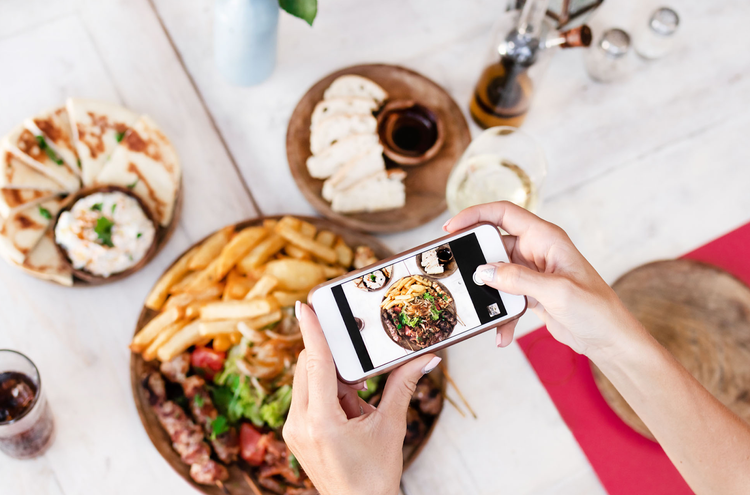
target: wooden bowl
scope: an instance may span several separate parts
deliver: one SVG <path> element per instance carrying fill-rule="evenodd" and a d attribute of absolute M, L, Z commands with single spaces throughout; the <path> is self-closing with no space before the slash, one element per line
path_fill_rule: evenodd
<path fill-rule="evenodd" d="M 625 305 L 654 337 L 713 395 L 741 418 L 750 424 L 750 288 L 730 274 L 712 265 L 690 260 L 670 260 L 646 264 L 625 274 L 612 285 L 614 289 Z M 609 405 L 621 419 L 639 433 L 653 440 L 654 436 L 600 370 L 592 364 L 595 382 Z"/>
<path fill-rule="evenodd" d="M 121 192 L 135 199 L 148 219 L 155 226 L 155 234 L 154 241 L 140 261 L 128 269 L 105 277 L 90 273 L 85 270 L 75 268 L 72 263 L 65 248 L 54 242 L 62 258 L 72 271 L 76 285 L 101 285 L 121 280 L 138 271 L 148 264 L 165 245 L 174 230 L 181 207 L 182 199 L 182 190 L 181 186 L 176 200 L 177 202 L 171 222 L 167 227 L 162 227 L 156 222 L 152 213 L 141 199 L 129 189 L 123 187 L 111 185 L 102 185 L 84 188 L 70 195 L 66 200 L 65 206 L 60 210 L 55 218 L 52 228 L 53 232 L 62 213 L 70 210 L 78 200 L 95 193 Z"/>
<path fill-rule="evenodd" d="M 447 181 L 451 171 L 471 141 L 469 129 L 460 108 L 446 91 L 430 79 L 403 67 L 383 64 L 371 64 L 349 67 L 328 75 L 313 85 L 300 101 L 290 117 L 287 133 L 287 155 L 291 173 L 304 196 L 320 214 L 349 228 L 367 232 L 380 233 L 399 232 L 423 225 L 443 213 L 447 207 L 445 195 Z M 310 176 L 305 163 L 310 155 L 310 134 L 311 114 L 316 104 L 323 99 L 324 90 L 338 77 L 347 74 L 355 74 L 371 79 L 388 92 L 389 100 L 417 100 L 436 114 L 438 122 L 442 122 L 444 138 L 442 146 L 433 158 L 418 167 L 409 168 L 404 182 L 406 189 L 406 204 L 402 208 L 371 213 L 341 214 L 333 211 L 330 204 L 321 195 L 323 181 Z"/>
<path fill-rule="evenodd" d="M 458 268 L 457 263 L 454 256 L 447 264 L 443 265 L 444 270 L 443 273 L 437 274 L 427 274 L 422 264 L 422 253 L 418 253 L 416 257 L 416 263 L 418 268 L 423 275 L 430 278 L 437 279 L 443 279 L 448 277 L 455 273 Z M 450 248 L 449 244 L 445 244 L 437 247 L 434 249 L 440 249 L 444 247 Z"/>
<path fill-rule="evenodd" d="M 138 413 L 145 430 L 154 446 L 170 466 L 187 482 L 200 492 L 209 495 L 227 495 L 225 491 L 216 486 L 199 485 L 192 480 L 189 473 L 190 466 L 184 464 L 172 447 L 170 438 L 160 425 L 156 416 L 149 405 L 148 398 L 141 384 L 142 378 L 150 371 L 158 370 L 157 363 L 144 361 L 139 354 L 131 353 L 130 366 L 130 374 L 131 388 Z M 377 239 L 351 230 L 324 219 L 294 215 L 322 229 L 329 230 L 340 236 L 351 246 L 365 245 L 370 247 L 379 258 L 391 257 L 393 253 Z M 250 480 L 257 485 L 257 475 L 253 468 L 235 463 L 229 466 L 229 478 L 223 485 L 232 495 L 274 495 L 260 486 L 256 492 L 244 478 L 249 475 Z M 434 418 L 421 442 L 413 445 L 404 445 L 404 470 L 408 467 L 421 451 L 431 435 L 439 415 Z M 144 306 L 140 314 L 134 334 L 139 332 L 158 313 Z M 282 215 L 256 218 L 234 224 L 235 229 L 240 230 L 247 227 L 261 225 L 265 219 L 281 219 Z M 446 383 L 442 371 L 438 368 L 429 373 L 439 382 L 444 397 Z M 183 252 L 175 262 L 191 249 L 209 237 L 209 235 Z M 444 364 L 446 363 L 445 353 L 439 352 Z"/>
<path fill-rule="evenodd" d="M 424 164 L 436 156 L 442 147 L 445 139 L 444 124 L 437 114 L 427 107 L 414 100 L 394 100 L 386 104 L 380 111 L 377 118 L 378 126 L 378 134 L 386 156 L 401 166 L 415 166 Z M 398 136 L 399 124 L 405 117 L 415 121 L 417 125 L 412 127 L 422 128 L 425 133 L 434 134 L 434 140 L 428 148 L 421 152 L 412 152 L 400 146 Z"/>

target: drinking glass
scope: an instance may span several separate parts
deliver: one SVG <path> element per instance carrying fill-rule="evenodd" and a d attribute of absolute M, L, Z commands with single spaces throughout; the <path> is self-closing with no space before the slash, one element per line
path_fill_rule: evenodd
<path fill-rule="evenodd" d="M 446 194 L 448 207 L 453 214 L 473 205 L 503 200 L 507 200 L 536 213 L 540 200 L 539 194 L 547 171 L 546 157 L 539 143 L 528 134 L 514 127 L 500 126 L 488 129 L 478 136 L 469 146 L 453 169 L 448 180 Z"/>
<path fill-rule="evenodd" d="M 11 457 L 19 459 L 29 459 L 43 454 L 53 441 L 54 433 L 54 420 L 46 399 L 38 369 L 28 357 L 16 351 L 0 349 L 0 451 Z M 32 393 L 33 397 L 25 406 L 13 407 L 22 402 L 24 395 Z"/>

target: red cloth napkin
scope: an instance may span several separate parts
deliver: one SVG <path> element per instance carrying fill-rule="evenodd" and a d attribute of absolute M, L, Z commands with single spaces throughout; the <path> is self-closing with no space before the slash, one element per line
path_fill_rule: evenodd
<path fill-rule="evenodd" d="M 587 457 L 605 489 L 612 495 L 689 494 L 693 493 L 658 444 L 645 438 L 625 424 L 606 403 L 595 384 L 588 359 L 559 343 L 543 327 L 517 340 L 560 413 Z M 750 285 L 750 223 L 682 257 L 705 262 L 722 268 Z"/>

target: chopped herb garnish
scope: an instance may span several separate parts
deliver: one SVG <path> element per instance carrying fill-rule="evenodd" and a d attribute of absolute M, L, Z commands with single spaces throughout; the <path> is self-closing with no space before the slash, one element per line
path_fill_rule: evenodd
<path fill-rule="evenodd" d="M 441 296 L 444 300 L 448 300 L 448 298 L 447 294 L 441 294 Z"/>
<path fill-rule="evenodd" d="M 434 297 L 430 294 L 431 293 L 425 292 L 423 296 L 424 299 L 428 301 L 434 301 Z"/>
<path fill-rule="evenodd" d="M 99 241 L 102 245 L 110 247 L 114 247 L 112 240 L 112 228 L 115 223 L 106 217 L 102 216 L 98 218 L 94 231 L 98 236 Z"/>
<path fill-rule="evenodd" d="M 196 407 L 202 407 L 204 403 L 204 400 L 201 394 L 196 394 L 193 399 L 193 402 Z"/>
<path fill-rule="evenodd" d="M 77 165 L 80 170 L 82 168 L 81 161 L 80 159 L 77 159 Z"/>
<path fill-rule="evenodd" d="M 218 415 L 210 424 L 211 428 L 210 440 L 215 440 L 217 436 L 221 435 L 229 430 L 226 417 L 222 415 Z"/>
<path fill-rule="evenodd" d="M 370 274 L 370 277 L 371 281 L 375 282 L 376 278 L 374 274 Z"/>
<path fill-rule="evenodd" d="M 49 158 L 59 165 L 63 165 L 63 160 L 58 157 L 54 151 L 48 146 L 44 137 L 42 136 L 35 136 L 36 139 L 41 150 L 45 151 L 45 152 Z"/>
<path fill-rule="evenodd" d="M 137 178 L 136 181 L 131 184 L 127 185 L 127 188 L 131 189 L 135 188 L 139 181 Z"/>
<path fill-rule="evenodd" d="M 52 217 L 51 213 L 48 209 L 44 208 L 41 206 L 39 206 L 39 214 L 44 218 L 48 220 L 50 220 Z"/>
<path fill-rule="evenodd" d="M 436 321 L 440 319 L 441 312 L 434 306 L 430 306 L 430 312 L 432 320 Z"/>
<path fill-rule="evenodd" d="M 91 208 L 92 211 L 101 211 L 102 209 L 103 204 L 101 203 L 95 203 Z"/>
<path fill-rule="evenodd" d="M 137 233 L 137 234 L 136 238 L 140 238 L 142 237 L 142 233 L 141 232 Z"/>
<path fill-rule="evenodd" d="M 296 477 L 299 477 L 299 473 L 300 465 L 294 454 L 289 453 L 288 462 L 289 467 L 294 473 Z"/>
<path fill-rule="evenodd" d="M 119 144 L 121 142 L 125 134 L 125 132 L 121 132 L 116 134 L 116 140 Z"/>
<path fill-rule="evenodd" d="M 114 203 L 111 208 L 111 212 L 114 213 L 117 205 L 118 204 Z"/>

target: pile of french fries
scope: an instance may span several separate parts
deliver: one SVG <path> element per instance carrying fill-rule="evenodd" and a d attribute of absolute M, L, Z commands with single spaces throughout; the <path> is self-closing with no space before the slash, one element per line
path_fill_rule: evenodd
<path fill-rule="evenodd" d="M 372 251 L 366 247 L 358 247 L 356 254 L 339 236 L 328 230 L 318 230 L 311 223 L 288 216 L 278 220 L 265 220 L 262 226 L 250 227 L 236 232 L 233 225 L 220 230 L 180 258 L 159 280 L 147 298 L 145 306 L 158 312 L 133 338 L 130 348 L 147 360 L 169 361 L 193 345 L 206 345 L 212 341 L 214 350 L 224 351 L 240 341 L 244 333 L 255 332 L 282 320 L 282 307 L 294 306 L 297 300 L 305 301 L 308 293 L 315 285 L 344 274 L 354 265 L 374 262 Z"/>
<path fill-rule="evenodd" d="M 433 283 L 429 280 L 420 276 L 409 276 L 401 279 L 389 288 L 381 304 L 381 309 L 386 310 L 397 305 L 406 305 L 415 298 L 421 296 Z"/>

